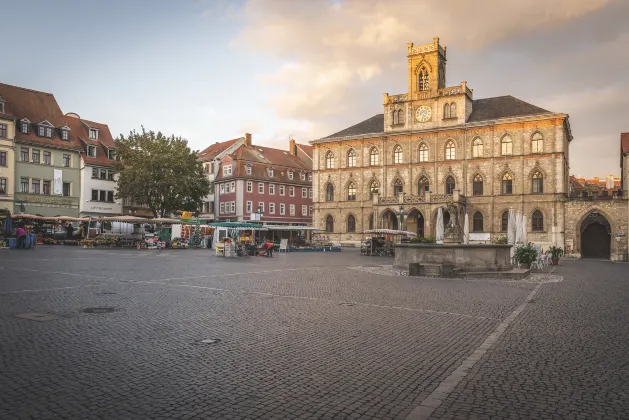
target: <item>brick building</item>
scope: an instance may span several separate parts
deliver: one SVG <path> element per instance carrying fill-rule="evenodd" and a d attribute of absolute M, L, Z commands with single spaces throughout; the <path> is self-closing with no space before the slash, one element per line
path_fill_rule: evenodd
<path fill-rule="evenodd" d="M 289 151 L 249 144 L 244 144 L 222 158 L 215 181 L 215 192 L 218 212 L 216 220 L 246 221 L 251 220 L 251 214 L 262 213 L 261 221 L 266 224 L 311 225 L 312 205 L 312 147 L 305 145 L 300 145 L 291 139 Z"/>

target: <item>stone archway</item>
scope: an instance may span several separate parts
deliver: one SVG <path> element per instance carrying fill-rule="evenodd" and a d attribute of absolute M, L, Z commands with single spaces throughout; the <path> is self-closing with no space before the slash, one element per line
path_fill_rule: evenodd
<path fill-rule="evenodd" d="M 382 213 L 382 226 L 385 230 L 386 229 L 398 230 L 398 220 L 397 215 L 392 212 L 389 208 Z"/>
<path fill-rule="evenodd" d="M 581 253 L 581 258 L 599 258 L 610 259 L 611 255 L 611 226 L 607 218 L 600 213 L 596 212 L 590 212 L 583 220 L 580 225 Z"/>
<path fill-rule="evenodd" d="M 406 225 L 406 230 L 417 234 L 418 236 L 423 237 L 425 233 L 425 220 L 422 212 L 416 209 L 413 209 L 408 213 Z"/>

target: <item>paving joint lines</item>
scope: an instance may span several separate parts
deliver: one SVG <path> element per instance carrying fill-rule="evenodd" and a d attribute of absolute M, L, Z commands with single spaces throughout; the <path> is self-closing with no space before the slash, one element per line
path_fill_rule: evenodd
<path fill-rule="evenodd" d="M 560 278 L 539 283 L 530 293 L 525 299 L 523 303 L 519 304 L 495 329 L 474 352 L 467 357 L 455 370 L 438 385 L 436 389 L 406 416 L 405 420 L 427 420 L 455 389 L 460 382 L 465 378 L 474 366 L 478 363 L 491 347 L 495 345 L 510 325 L 526 308 L 530 302 L 532 302 L 542 286 L 548 283 L 560 282 L 564 279 L 560 276 L 556 276 Z M 555 267 L 548 273 L 554 273 Z"/>

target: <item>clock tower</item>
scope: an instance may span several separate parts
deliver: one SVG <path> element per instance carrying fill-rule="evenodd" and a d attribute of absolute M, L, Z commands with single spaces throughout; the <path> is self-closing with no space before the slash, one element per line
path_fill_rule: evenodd
<path fill-rule="evenodd" d="M 446 87 L 446 47 L 439 44 L 439 38 L 434 38 L 432 43 L 418 46 L 408 42 L 408 92 L 404 94 L 392 95 L 384 94 L 385 131 L 403 131 L 429 129 L 460 124 L 465 122 L 471 113 L 472 107 L 472 90 L 467 87 L 466 82 L 462 82 L 460 86 Z"/>

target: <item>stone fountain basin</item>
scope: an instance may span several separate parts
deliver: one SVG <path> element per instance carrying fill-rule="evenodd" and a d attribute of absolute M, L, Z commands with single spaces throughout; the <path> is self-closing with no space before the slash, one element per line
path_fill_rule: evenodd
<path fill-rule="evenodd" d="M 442 265 L 443 264 L 452 265 L 454 270 L 464 272 L 496 272 L 512 270 L 510 251 L 512 245 L 496 244 L 424 244 L 405 243 L 395 245 L 395 255 L 394 268 L 408 270 L 411 263 Z"/>

